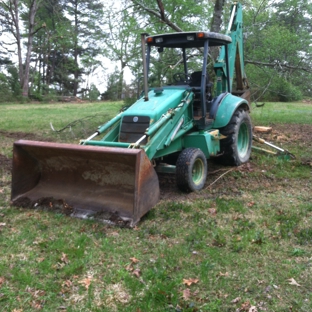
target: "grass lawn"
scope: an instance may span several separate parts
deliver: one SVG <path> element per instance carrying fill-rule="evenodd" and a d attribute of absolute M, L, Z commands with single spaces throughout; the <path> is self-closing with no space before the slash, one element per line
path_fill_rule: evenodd
<path fill-rule="evenodd" d="M 76 143 L 92 134 L 96 128 L 118 112 L 123 103 L 46 104 L 0 105 L 0 162 L 0 311 L 129 311 L 134 312 L 157 311 L 255 311 L 312 311 L 312 179 L 311 175 L 312 157 L 312 103 L 266 103 L 264 107 L 254 108 L 251 115 L 254 125 L 271 126 L 273 132 L 265 135 L 265 139 L 295 154 L 296 160 L 288 160 L 253 150 L 251 162 L 238 168 L 216 166 L 213 161 L 209 161 L 209 175 L 204 189 L 198 193 L 184 194 L 177 189 L 172 178 L 166 176 L 160 177 L 161 201 L 140 222 L 134 229 L 116 227 L 88 220 L 75 219 L 59 214 L 40 210 L 17 208 L 10 205 L 10 163 L 12 156 L 12 143 L 19 138 Z M 66 128 L 60 132 L 52 132 L 50 122 L 56 130 Z"/>

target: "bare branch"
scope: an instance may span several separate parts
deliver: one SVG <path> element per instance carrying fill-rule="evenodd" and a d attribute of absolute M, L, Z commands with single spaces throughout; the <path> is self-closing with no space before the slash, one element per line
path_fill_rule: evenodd
<path fill-rule="evenodd" d="M 266 92 L 270 86 L 272 82 L 274 75 L 271 75 L 269 82 L 267 84 L 263 90 L 263 91 L 258 98 L 253 101 L 256 102 L 266 93 Z"/>
<path fill-rule="evenodd" d="M 161 18 L 164 22 L 165 19 L 164 8 L 163 4 L 161 0 L 157 0 L 158 6 L 160 11 L 161 17 Z"/>
<path fill-rule="evenodd" d="M 280 68 L 284 68 L 296 70 L 302 70 L 306 72 L 312 72 L 312 69 L 306 67 L 296 66 L 292 66 L 287 64 L 283 64 L 279 62 L 268 63 L 256 61 L 246 60 L 245 61 L 246 64 L 251 64 L 261 66 L 274 67 L 279 66 Z"/>
<path fill-rule="evenodd" d="M 170 27 L 177 32 L 182 32 L 183 30 L 178 26 L 174 23 L 169 20 L 164 14 L 164 10 L 162 14 L 154 10 L 147 7 L 138 1 L 136 0 L 132 0 L 132 2 L 140 7 L 152 15 L 158 18 Z M 162 5 L 162 2 L 159 0 L 158 1 L 158 6 L 160 1 L 161 5 Z M 162 8 L 163 10 L 163 5 Z"/>

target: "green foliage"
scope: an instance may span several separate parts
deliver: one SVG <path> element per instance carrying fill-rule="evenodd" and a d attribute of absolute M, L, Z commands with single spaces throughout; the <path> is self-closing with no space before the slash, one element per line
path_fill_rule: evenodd
<path fill-rule="evenodd" d="M 126 97 L 123 102 L 124 102 L 124 106 L 127 107 L 128 107 L 135 103 L 137 99 L 136 97 Z"/>
<path fill-rule="evenodd" d="M 91 82 L 94 72 L 102 66 L 104 71 L 108 70 L 100 57 L 104 57 L 119 67 L 118 77 L 108 81 L 106 98 L 119 99 L 127 93 L 124 74 L 127 67 L 134 77 L 142 76 L 140 33 L 155 34 L 173 32 L 180 27 L 183 31 L 211 29 L 214 2 L 186 0 L 162 1 L 164 13 L 160 19 L 161 11 L 157 1 L 105 1 L 105 9 L 102 1 L 76 0 L 48 0 L 38 2 L 38 9 L 35 19 L 34 39 L 31 60 L 30 93 L 38 99 L 50 92 L 67 95 L 77 94 L 86 75 Z M 312 10 L 309 0 L 268 1 L 250 0 L 243 3 L 244 7 L 245 59 L 247 75 L 254 92 L 254 97 L 263 100 L 291 101 L 299 100 L 304 96 L 312 96 L 310 82 L 312 78 L 311 69 L 312 64 L 311 23 Z M 176 72 L 181 71 L 178 65 L 172 70 L 176 63 L 174 56 L 165 52 L 161 55 L 154 55 L 158 61 L 151 69 L 151 84 L 172 83 L 172 75 Z M 23 63 L 17 70 L 17 74 L 1 72 L 8 77 L 10 93 L 0 92 L 9 101 L 11 94 L 13 98 L 19 98 L 21 91 L 20 73 Z M 0 5 L 2 31 L 8 35 L 11 31 L 10 23 L 13 21 L 5 0 Z M 20 15 L 20 25 L 24 24 L 26 30 L 29 25 L 29 1 L 19 1 L 19 8 L 23 8 Z M 228 15 L 230 3 L 224 4 L 223 33 L 229 19 Z M 2 52 L 0 64 L 9 64 L 6 55 Z M 198 67 L 198 62 L 190 60 L 194 68 Z M 2 36 L 2 45 L 7 43 L 6 36 Z M 169 22 L 165 22 L 161 19 L 166 18 Z M 6 88 L 2 81 L 2 89 Z M 22 37 L 28 35 L 23 33 Z"/>
<path fill-rule="evenodd" d="M 280 79 L 276 79 L 272 85 L 270 85 L 270 90 L 274 90 L 274 92 L 269 91 L 269 95 L 267 96 L 271 99 L 274 98 L 274 95 L 277 96 L 277 100 L 283 102 L 289 102 L 302 100 L 303 97 L 298 85 L 297 87 L 292 84 L 284 79 L 282 78 L 278 78 Z"/>
<path fill-rule="evenodd" d="M 10 88 L 14 96 L 16 96 L 16 97 L 21 95 L 21 90 L 18 75 L 18 71 L 16 67 L 14 66 L 8 66 L 7 70 L 8 70 L 9 75 L 8 79 L 10 86 Z"/>
<path fill-rule="evenodd" d="M 7 102 L 11 100 L 12 100 L 12 93 L 7 91 L 10 90 L 10 85 L 8 79 L 6 75 L 2 73 L 0 73 L 0 96 L 1 102 Z"/>
<path fill-rule="evenodd" d="M 302 100 L 303 96 L 300 86 L 295 86 L 292 82 L 287 80 L 285 77 L 278 75 L 274 69 L 268 68 L 270 69 L 247 65 L 246 68 L 247 75 L 250 82 L 252 95 L 252 100 L 263 101 L 274 101 L 289 102 Z"/>
<path fill-rule="evenodd" d="M 195 29 L 206 30 L 210 27 L 209 26 L 213 11 L 213 4 L 209 2 L 201 0 L 197 1 L 187 0 L 175 0 L 168 2 L 163 2 L 165 16 L 173 23 L 185 31 L 194 31 Z M 148 26 L 148 30 L 150 35 L 160 33 L 173 32 L 172 28 L 164 23 L 156 16 L 147 12 L 142 11 L 142 17 L 146 17 L 144 19 L 150 21 L 150 25 Z M 150 2 L 152 1 L 145 0 L 139 2 L 146 7 L 159 13 L 159 8 L 156 1 Z M 136 5 L 136 9 L 141 11 L 143 6 Z M 135 4 L 138 3 L 135 1 L 131 1 Z"/>
<path fill-rule="evenodd" d="M 92 83 L 90 87 L 89 94 L 88 92 L 88 97 L 90 101 L 94 101 L 98 100 L 98 99 L 100 95 L 100 93 L 95 84 Z"/>
<path fill-rule="evenodd" d="M 311 68 L 312 45 L 311 44 L 311 7 L 306 0 L 301 1 L 295 0 L 290 0 L 273 3 L 274 10 L 267 6 L 265 1 L 253 1 L 251 5 L 244 9 L 244 24 L 247 37 L 245 41 L 245 58 L 247 65 L 247 72 L 249 81 L 256 92 L 255 98 L 272 101 L 292 101 L 302 99 L 303 95 L 311 96 L 312 94 L 309 85 L 309 68 Z"/>
<path fill-rule="evenodd" d="M 115 71 L 111 74 L 108 75 L 107 80 L 107 88 L 106 92 L 102 95 L 102 99 L 107 100 L 112 100 L 114 101 L 122 98 L 123 91 L 122 86 L 122 81 L 119 79 L 121 79 L 120 72 L 117 67 L 115 67 Z"/>
<path fill-rule="evenodd" d="M 18 75 L 18 72 L 15 66 L 14 66 L 10 64 L 6 66 L 6 70 L 7 74 L 3 73 L 0 72 L 0 102 L 1 102 L 20 101 L 21 91 Z"/>

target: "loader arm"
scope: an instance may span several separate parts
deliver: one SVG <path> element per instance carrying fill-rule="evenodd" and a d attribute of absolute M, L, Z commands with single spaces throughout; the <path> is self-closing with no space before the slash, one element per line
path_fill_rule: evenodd
<path fill-rule="evenodd" d="M 110 121 L 98 129 L 98 133 L 101 134 L 106 131 L 109 130 L 101 140 L 96 140 L 88 139 L 79 141 L 81 145 L 85 145 L 105 147 L 125 148 L 130 149 L 143 149 L 150 160 L 178 151 L 182 149 L 182 140 L 177 140 L 180 138 L 194 127 L 193 120 L 190 116 L 189 112 L 189 108 L 193 101 L 194 93 L 190 90 L 186 91 L 182 90 L 176 93 L 183 93 L 182 99 L 178 101 L 176 107 L 170 108 L 158 118 L 150 118 L 157 120 L 145 128 L 139 136 L 136 141 L 121 142 L 118 138 L 123 121 L 119 114 Z M 133 110 L 130 108 L 123 117 L 124 120 L 127 116 L 131 121 L 133 116 L 140 118 L 138 109 Z M 148 96 L 152 102 L 153 98 L 153 89 Z M 165 89 L 163 93 L 167 93 Z M 133 121 L 131 125 L 135 125 Z M 157 112 L 152 113 L 157 115 Z"/>
<path fill-rule="evenodd" d="M 185 97 L 177 107 L 168 111 L 158 122 L 159 124 L 163 124 L 158 128 L 157 123 L 146 130 L 145 134 L 151 138 L 145 147 L 143 147 L 148 157 L 151 159 L 157 158 L 166 155 L 182 150 L 182 140 L 178 140 L 190 130 L 194 127 L 193 122 L 188 116 L 187 110 L 191 102 L 192 103 L 194 94 L 188 91 Z"/>

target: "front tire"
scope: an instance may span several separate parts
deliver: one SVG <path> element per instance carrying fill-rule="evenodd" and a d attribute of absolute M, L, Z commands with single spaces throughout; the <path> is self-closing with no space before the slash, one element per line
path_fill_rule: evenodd
<path fill-rule="evenodd" d="M 220 133 L 227 137 L 220 141 L 220 147 L 222 155 L 216 159 L 220 162 L 225 165 L 229 165 L 238 166 L 244 163 L 248 162 L 251 153 L 252 139 L 252 126 L 250 117 L 248 112 L 240 108 L 234 113 L 228 125 L 220 130 Z"/>
<path fill-rule="evenodd" d="M 200 149 L 196 148 L 185 148 L 180 154 L 177 160 L 176 167 L 176 177 L 177 185 L 179 189 L 185 192 L 189 192 L 201 190 L 203 188 L 206 181 L 207 173 L 207 160 L 204 154 Z"/>

